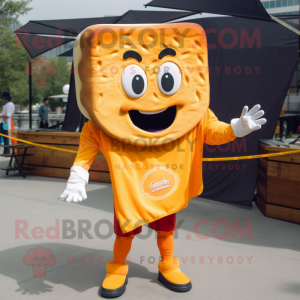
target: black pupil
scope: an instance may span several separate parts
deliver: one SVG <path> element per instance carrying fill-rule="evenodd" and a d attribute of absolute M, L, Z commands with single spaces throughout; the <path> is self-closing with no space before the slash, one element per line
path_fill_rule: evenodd
<path fill-rule="evenodd" d="M 164 91 L 169 92 L 173 89 L 174 85 L 174 80 L 173 76 L 169 73 L 165 73 L 165 75 L 164 73 L 161 80 L 161 84 Z"/>
<path fill-rule="evenodd" d="M 141 75 L 135 75 L 132 81 L 132 88 L 135 94 L 137 94 L 137 95 L 142 93 L 144 89 L 144 80 Z"/>

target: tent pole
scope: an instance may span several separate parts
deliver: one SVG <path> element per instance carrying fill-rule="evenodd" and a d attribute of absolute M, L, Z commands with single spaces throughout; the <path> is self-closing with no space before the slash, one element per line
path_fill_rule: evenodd
<path fill-rule="evenodd" d="M 29 62 L 29 129 L 32 129 L 32 75 L 31 77 L 32 68 L 31 59 Z"/>

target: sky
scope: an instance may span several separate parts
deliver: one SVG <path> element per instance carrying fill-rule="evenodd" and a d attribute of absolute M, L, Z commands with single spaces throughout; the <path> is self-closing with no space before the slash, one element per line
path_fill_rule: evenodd
<path fill-rule="evenodd" d="M 120 15 L 124 14 L 127 10 L 145 10 L 143 6 L 152 0 L 33 0 L 30 5 L 33 9 L 28 14 L 19 17 L 19 22 L 24 25 L 31 20 L 46 20 L 61 19 L 84 18 L 101 17 L 105 16 Z M 160 8 L 148 7 L 146 10 L 168 10 Z"/>

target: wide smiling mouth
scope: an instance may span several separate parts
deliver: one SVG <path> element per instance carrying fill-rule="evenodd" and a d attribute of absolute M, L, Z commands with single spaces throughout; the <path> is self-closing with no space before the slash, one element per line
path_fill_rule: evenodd
<path fill-rule="evenodd" d="M 160 132 L 166 129 L 172 125 L 175 119 L 177 110 L 176 106 L 177 105 L 169 107 L 169 108 L 157 111 L 148 111 L 130 110 L 129 113 L 130 118 L 133 124 L 137 127 L 144 131 L 155 133 L 153 132 Z"/>

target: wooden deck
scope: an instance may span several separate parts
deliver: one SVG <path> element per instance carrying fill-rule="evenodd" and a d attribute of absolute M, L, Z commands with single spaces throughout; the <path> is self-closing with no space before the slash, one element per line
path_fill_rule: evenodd
<path fill-rule="evenodd" d="M 296 154 L 274 157 L 258 160 L 258 171 L 257 194 L 257 205 L 265 216 L 300 224 L 300 153 Z M 263 154 L 281 152 L 296 150 L 300 150 L 300 147 L 290 145 L 290 148 L 282 147 L 269 147 L 259 142 L 259 154 Z"/>

